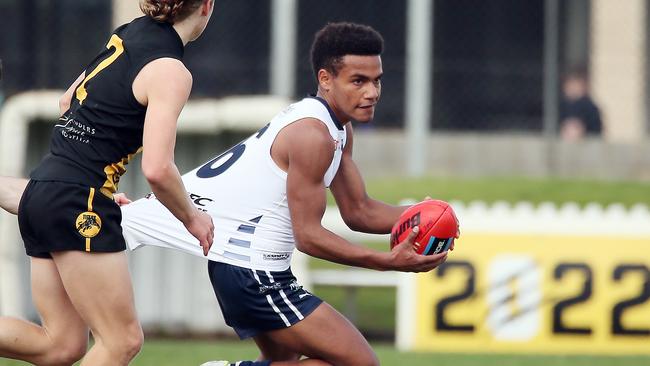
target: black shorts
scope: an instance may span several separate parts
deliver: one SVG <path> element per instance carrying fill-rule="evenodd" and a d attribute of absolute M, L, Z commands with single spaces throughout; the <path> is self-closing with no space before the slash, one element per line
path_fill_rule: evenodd
<path fill-rule="evenodd" d="M 297 282 L 290 269 L 283 271 L 264 271 L 245 268 L 213 261 L 208 261 L 208 268 L 209 276 L 222 311 L 226 324 L 232 327 L 241 339 L 252 337 L 265 332 L 290 327 L 311 314 L 323 301 L 302 288 Z"/>
<path fill-rule="evenodd" d="M 121 211 L 118 205 L 110 198 L 101 193 L 97 189 L 69 183 L 49 181 L 36 181 L 30 180 L 20 201 L 18 217 L 20 230 L 24 243 L 27 255 L 42 258 L 51 258 L 50 252 L 73 250 L 91 252 L 118 252 L 126 249 L 126 244 L 122 234 L 121 222 L 122 218 Z"/>

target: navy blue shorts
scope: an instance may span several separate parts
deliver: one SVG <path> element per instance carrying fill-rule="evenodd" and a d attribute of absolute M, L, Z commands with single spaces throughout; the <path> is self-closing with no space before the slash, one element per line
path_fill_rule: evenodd
<path fill-rule="evenodd" d="M 226 324 L 233 328 L 241 339 L 252 337 L 265 332 L 289 327 L 304 319 L 321 304 L 322 300 L 302 288 L 297 282 L 290 269 L 285 271 L 277 272 L 254 270 L 213 261 L 208 261 L 208 271 L 211 282 L 222 311 Z"/>

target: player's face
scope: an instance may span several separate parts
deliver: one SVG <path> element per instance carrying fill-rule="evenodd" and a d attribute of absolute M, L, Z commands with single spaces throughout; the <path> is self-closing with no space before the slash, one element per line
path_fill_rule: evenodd
<path fill-rule="evenodd" d="M 342 58 L 342 64 L 337 75 L 333 77 L 330 92 L 337 111 L 346 117 L 341 121 L 346 121 L 351 119 L 360 122 L 369 122 L 374 117 L 375 107 L 380 98 L 381 90 L 381 77 L 383 73 L 381 60 L 380 56 L 369 56 L 347 55 Z"/>

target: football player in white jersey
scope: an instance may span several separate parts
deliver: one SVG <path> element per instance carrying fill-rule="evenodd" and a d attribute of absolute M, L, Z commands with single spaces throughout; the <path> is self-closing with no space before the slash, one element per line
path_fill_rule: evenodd
<path fill-rule="evenodd" d="M 326 188 L 330 187 L 345 223 L 354 230 L 371 233 L 388 233 L 406 207 L 391 206 L 368 197 L 358 168 L 352 159 L 353 135 L 351 120 L 366 124 L 371 121 L 381 92 L 383 38 L 371 27 L 349 23 L 331 23 L 317 33 L 311 51 L 312 64 L 318 86 L 318 94 L 291 105 L 251 137 L 184 176 L 184 183 L 198 205 L 212 216 L 215 226 L 214 243 L 208 256 L 209 275 L 226 321 L 242 338 L 253 337 L 261 352 L 260 361 L 245 361 L 236 364 L 241 366 L 294 365 L 312 366 L 339 365 L 378 365 L 379 361 L 367 342 L 355 327 L 332 307 L 301 287 L 291 272 L 290 261 L 294 247 L 308 255 L 347 265 L 373 269 L 418 272 L 430 271 L 446 261 L 447 252 L 424 257 L 416 254 L 413 247 L 415 234 L 389 252 L 379 252 L 349 242 L 320 225 L 326 206 Z M 173 248 L 203 257 L 200 246 L 154 197 L 150 197 L 122 207 L 124 235 L 131 250 L 145 244 Z M 0 191 L 0 206 L 15 212 L 18 194 L 2 187 Z M 16 190 L 23 184 L 19 179 L 4 184 Z M 222 360 L 211 365 L 230 365 Z"/>

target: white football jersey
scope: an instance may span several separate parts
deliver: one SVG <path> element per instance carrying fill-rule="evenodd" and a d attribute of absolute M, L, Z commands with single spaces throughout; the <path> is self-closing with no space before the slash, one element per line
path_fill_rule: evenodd
<path fill-rule="evenodd" d="M 277 271 L 288 270 L 295 244 L 287 197 L 286 183 L 287 173 L 277 166 L 270 154 L 271 147 L 279 131 L 287 125 L 306 118 L 315 118 L 326 125 L 334 142 L 335 150 L 331 163 L 323 178 L 324 186 L 329 187 L 339 167 L 343 149 L 346 143 L 346 130 L 336 118 L 325 101 L 319 98 L 309 97 L 292 104 L 273 118 L 270 123 L 239 144 L 182 177 L 185 186 L 196 206 L 211 215 L 215 228 L 214 240 L 208 259 L 253 269 Z M 150 245 L 175 249 L 199 256 L 204 257 L 198 242 L 185 228 L 154 196 L 150 195 L 123 207 L 123 228 L 128 247 L 133 250 L 143 245 Z"/>

